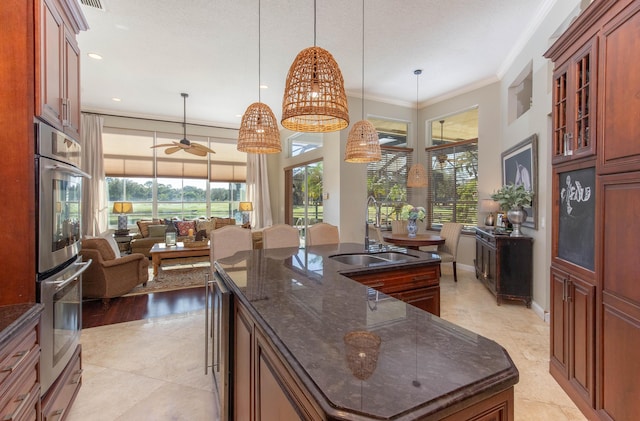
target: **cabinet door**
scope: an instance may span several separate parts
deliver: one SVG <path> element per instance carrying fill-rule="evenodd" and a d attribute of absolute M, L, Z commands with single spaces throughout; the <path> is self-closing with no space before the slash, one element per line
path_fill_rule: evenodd
<path fill-rule="evenodd" d="M 569 346 L 569 379 L 576 389 L 590 405 L 594 405 L 595 343 L 594 335 L 595 329 L 595 286 L 589 283 L 572 276 L 568 285 L 569 311 L 569 331 L 570 335 Z"/>
<path fill-rule="evenodd" d="M 439 287 L 430 287 L 417 289 L 395 294 L 391 294 L 391 296 L 437 316 L 440 316 L 440 288 Z"/>
<path fill-rule="evenodd" d="M 252 397 L 251 372 L 253 332 L 253 328 L 252 324 L 245 315 L 241 306 L 235 305 L 234 330 L 233 381 L 233 414 L 235 419 L 251 420 Z"/>
<path fill-rule="evenodd" d="M 596 54 L 596 38 L 589 42 L 563 66 L 558 68 L 554 74 L 553 99 L 553 108 L 552 161 L 556 163 L 571 159 L 595 154 L 595 121 L 596 99 L 595 89 Z"/>
<path fill-rule="evenodd" d="M 550 342 L 551 354 L 550 363 L 554 366 L 566 377 L 568 374 L 568 348 L 569 324 L 568 309 L 565 303 L 565 298 L 567 293 L 566 284 L 569 275 L 552 267 L 551 272 L 551 284 L 550 288 L 551 292 L 551 333 Z"/>
<path fill-rule="evenodd" d="M 75 34 L 67 28 L 65 28 L 64 35 L 64 74 L 63 82 L 64 88 L 63 111 L 63 126 L 66 133 L 75 139 L 79 139 L 81 111 L 80 96 L 80 51 L 76 39 Z"/>
<path fill-rule="evenodd" d="M 62 44 L 62 35 L 64 31 L 64 24 L 62 18 L 53 5 L 43 0 L 41 5 L 40 24 L 40 65 L 38 79 L 40 100 L 36 100 L 36 111 L 42 118 L 55 127 L 62 130 L 62 113 L 63 81 Z"/>

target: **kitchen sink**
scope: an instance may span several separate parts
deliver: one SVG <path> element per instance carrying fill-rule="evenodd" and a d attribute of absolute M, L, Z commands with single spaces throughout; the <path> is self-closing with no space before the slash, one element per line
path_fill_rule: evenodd
<path fill-rule="evenodd" d="M 345 264 L 357 266 L 371 266 L 405 262 L 416 256 L 413 256 L 398 252 L 383 252 L 379 253 L 367 253 L 343 254 L 328 256 L 333 260 Z"/>

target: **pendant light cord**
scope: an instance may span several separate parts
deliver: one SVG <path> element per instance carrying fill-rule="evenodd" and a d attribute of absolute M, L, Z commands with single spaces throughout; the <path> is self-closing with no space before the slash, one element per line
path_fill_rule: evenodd
<path fill-rule="evenodd" d="M 413 72 L 416 76 L 416 143 L 416 147 L 418 147 L 418 140 L 419 110 L 419 77 L 422 72 L 422 69 L 418 69 Z"/>
<path fill-rule="evenodd" d="M 362 0 L 362 70 L 361 68 L 362 74 L 362 86 L 361 90 L 362 104 L 361 112 L 362 116 L 361 120 L 364 120 L 364 83 L 365 49 L 365 0 Z"/>
<path fill-rule="evenodd" d="M 261 101 L 261 0 L 258 0 L 258 16 L 259 20 L 258 25 L 258 36 L 259 34 L 258 41 L 258 59 L 259 81 L 259 85 L 258 89 L 259 93 L 259 104 Z"/>
<path fill-rule="evenodd" d="M 317 7 L 316 0 L 314 0 L 314 47 L 316 47 L 316 34 L 317 30 L 316 25 L 317 25 L 316 20 L 317 22 Z"/>

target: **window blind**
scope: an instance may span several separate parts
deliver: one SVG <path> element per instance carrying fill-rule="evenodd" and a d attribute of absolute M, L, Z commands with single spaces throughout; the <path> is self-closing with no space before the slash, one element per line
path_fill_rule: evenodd
<path fill-rule="evenodd" d="M 429 228 L 439 228 L 443 222 L 459 222 L 464 224 L 466 229 L 477 226 L 477 213 L 478 199 L 477 188 L 478 172 L 477 139 L 472 139 L 426 148 L 426 158 L 429 181 L 428 194 L 428 212 Z"/>

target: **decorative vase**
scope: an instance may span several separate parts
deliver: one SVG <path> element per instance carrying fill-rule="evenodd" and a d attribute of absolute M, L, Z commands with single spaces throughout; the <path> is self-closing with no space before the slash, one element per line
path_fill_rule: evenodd
<path fill-rule="evenodd" d="M 527 213 L 521 206 L 519 207 L 512 208 L 507 211 L 507 217 L 510 223 L 512 224 L 513 228 L 511 235 L 515 237 L 524 236 L 520 230 L 521 224 L 527 219 Z"/>
<path fill-rule="evenodd" d="M 410 218 L 407 222 L 407 227 L 408 237 L 412 238 L 416 237 L 417 232 L 418 230 L 416 221 L 418 220 L 414 218 Z"/>

